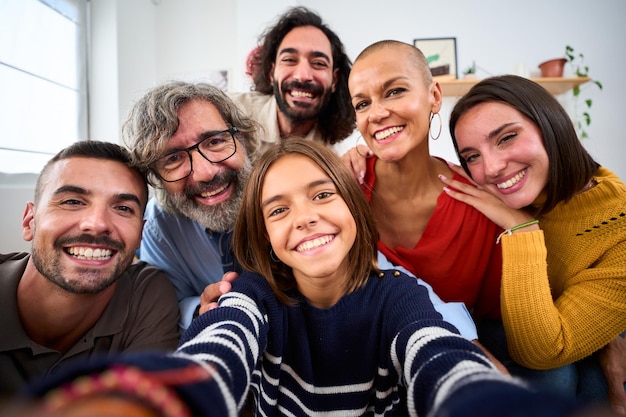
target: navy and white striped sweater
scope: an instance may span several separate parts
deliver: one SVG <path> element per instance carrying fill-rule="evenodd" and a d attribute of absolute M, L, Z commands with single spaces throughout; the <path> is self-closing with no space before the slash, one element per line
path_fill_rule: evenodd
<path fill-rule="evenodd" d="M 302 298 L 297 307 L 290 307 L 278 302 L 267 282 L 260 275 L 244 274 L 234 282 L 233 289 L 220 300 L 220 306 L 198 318 L 184 335 L 177 355 L 211 363 L 219 373 L 218 383 L 211 388 L 220 392 L 215 398 L 224 398 L 219 407 L 231 414 L 236 413 L 235 407 L 241 407 L 250 384 L 255 397 L 257 412 L 261 415 L 330 415 L 343 416 L 380 415 L 404 415 L 407 407 L 409 415 L 425 415 L 462 386 L 487 380 L 512 382 L 500 374 L 473 344 L 457 335 L 454 327 L 443 321 L 430 302 L 426 290 L 417 284 L 415 279 L 403 274 L 396 278 L 388 271 L 382 279 L 372 275 L 364 288 L 345 296 L 332 308 L 320 309 L 312 306 Z"/>

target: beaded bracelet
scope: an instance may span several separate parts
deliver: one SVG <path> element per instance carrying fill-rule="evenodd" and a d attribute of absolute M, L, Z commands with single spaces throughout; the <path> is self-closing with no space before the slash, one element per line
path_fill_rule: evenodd
<path fill-rule="evenodd" d="M 51 391 L 45 396 L 43 404 L 43 415 L 51 415 L 57 412 L 61 412 L 75 401 L 90 397 L 106 395 L 125 395 L 148 406 L 152 409 L 157 410 L 163 417 L 190 417 L 192 413 L 171 387 L 177 385 L 198 382 L 202 380 L 210 379 L 210 374 L 202 368 L 195 366 L 169 371 L 143 372 L 136 368 L 125 366 L 115 366 L 103 372 L 81 377 L 61 387 Z"/>
<path fill-rule="evenodd" d="M 531 220 L 512 227 L 503 231 L 497 238 L 496 240 L 496 244 L 499 244 L 500 240 L 501 240 L 502 236 L 506 234 L 511 235 L 513 231 L 527 227 L 533 225 L 537 224 L 540 222 L 536 219 Z"/>

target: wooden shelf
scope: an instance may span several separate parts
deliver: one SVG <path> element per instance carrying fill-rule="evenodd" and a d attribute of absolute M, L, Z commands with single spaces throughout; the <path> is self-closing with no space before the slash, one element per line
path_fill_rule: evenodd
<path fill-rule="evenodd" d="M 531 78 L 531 80 L 536 82 L 541 85 L 554 95 L 558 95 L 566 92 L 577 86 L 589 81 L 591 78 L 586 77 L 562 78 L 564 77 L 542 77 L 538 78 Z M 439 79 L 435 78 L 441 86 L 444 96 L 462 96 L 475 84 L 481 80 L 477 79 Z"/>

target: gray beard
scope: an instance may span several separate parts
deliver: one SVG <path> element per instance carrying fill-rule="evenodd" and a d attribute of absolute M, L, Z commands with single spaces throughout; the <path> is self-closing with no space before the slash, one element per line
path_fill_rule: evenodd
<path fill-rule="evenodd" d="M 200 224 L 211 231 L 218 232 L 225 232 L 233 229 L 235 222 L 243 196 L 245 187 L 252 167 L 250 161 L 246 161 L 238 173 L 233 194 L 229 199 L 215 205 L 210 206 L 199 203 L 183 194 L 167 194 L 166 198 L 169 205 L 174 208 L 183 215 Z"/>

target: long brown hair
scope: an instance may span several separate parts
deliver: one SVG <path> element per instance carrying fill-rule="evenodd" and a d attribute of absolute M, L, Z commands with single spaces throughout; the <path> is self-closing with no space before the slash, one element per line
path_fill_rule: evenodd
<path fill-rule="evenodd" d="M 271 259 L 270 252 L 271 247 L 268 239 L 261 207 L 261 192 L 264 180 L 268 170 L 274 162 L 288 155 L 301 155 L 310 159 L 322 169 L 333 182 L 355 220 L 357 233 L 355 241 L 348 255 L 348 285 L 347 292 L 351 292 L 363 286 L 372 271 L 378 271 L 376 243 L 378 239 L 378 233 L 366 199 L 354 177 L 347 167 L 335 153 L 322 144 L 315 141 L 296 138 L 290 138 L 281 143 L 273 145 L 257 159 L 248 181 L 233 233 L 233 243 L 235 256 L 244 269 L 257 273 L 265 277 L 279 300 L 286 304 L 293 304 L 294 300 L 288 296 L 287 291 L 295 288 L 296 284 L 291 268 L 283 263 Z"/>

